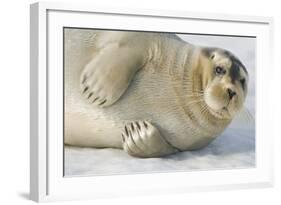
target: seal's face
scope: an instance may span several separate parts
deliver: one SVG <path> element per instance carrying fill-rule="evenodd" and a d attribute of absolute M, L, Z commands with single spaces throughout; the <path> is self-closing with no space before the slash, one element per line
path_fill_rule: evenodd
<path fill-rule="evenodd" d="M 234 55 L 227 51 L 220 49 L 211 49 L 204 53 L 207 58 L 203 64 L 204 70 L 203 75 L 204 100 L 207 105 L 212 113 L 219 118 L 226 119 L 232 119 L 237 112 L 242 108 L 247 92 L 248 75 L 246 70 L 244 66 Z"/>

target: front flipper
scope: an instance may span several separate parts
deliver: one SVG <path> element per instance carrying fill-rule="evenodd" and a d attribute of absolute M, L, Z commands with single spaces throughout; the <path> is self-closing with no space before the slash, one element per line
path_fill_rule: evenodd
<path fill-rule="evenodd" d="M 123 145 L 123 149 L 129 154 L 135 157 L 147 158 L 152 157 L 160 157 L 177 152 L 178 150 L 170 145 L 161 135 L 157 128 L 150 123 L 146 121 L 137 121 L 135 122 L 129 123 L 125 125 L 124 130 L 122 134 Z"/>
<path fill-rule="evenodd" d="M 137 71 L 142 67 L 144 59 L 143 57 L 143 53 L 137 49 L 132 48 L 125 45 L 120 45 L 117 43 L 112 43 L 99 50 L 93 58 L 85 67 L 81 74 L 80 81 L 82 92 L 88 102 L 94 105 L 101 107 L 106 107 L 111 105 L 117 101 L 127 89 L 132 79 Z"/>

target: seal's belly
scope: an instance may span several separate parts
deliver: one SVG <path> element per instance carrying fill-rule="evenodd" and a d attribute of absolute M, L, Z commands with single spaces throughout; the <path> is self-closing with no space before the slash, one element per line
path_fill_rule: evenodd
<path fill-rule="evenodd" d="M 93 114 L 100 116 L 102 118 L 104 118 L 118 122 L 123 125 L 125 123 L 129 121 L 146 120 L 151 121 L 155 125 L 159 127 L 165 127 L 166 123 L 171 125 L 168 121 L 184 123 L 184 119 L 180 119 L 181 112 L 177 104 L 177 100 L 173 89 L 168 76 L 164 76 L 166 74 L 152 73 L 145 71 L 140 71 L 135 77 L 132 82 L 128 89 L 122 97 L 114 104 L 109 107 L 105 108 L 93 108 Z"/>
<path fill-rule="evenodd" d="M 124 125 L 127 122 L 142 120 L 148 120 L 159 129 L 162 135 L 171 143 L 175 146 L 182 149 L 187 149 L 195 144 L 201 143 L 197 139 L 204 139 L 204 144 L 212 139 L 206 140 L 200 131 L 193 124 L 178 103 L 178 99 L 176 95 L 169 75 L 165 72 L 159 73 L 155 73 L 143 70 L 136 74 L 136 75 L 128 89 L 125 93 L 116 103 L 109 107 L 105 108 L 97 108 L 92 106 L 82 98 L 82 96 L 77 89 L 73 89 L 71 103 L 68 107 L 73 109 L 69 112 L 73 112 L 74 110 L 90 117 L 92 126 L 96 133 L 105 138 L 114 135 L 120 135 Z"/>

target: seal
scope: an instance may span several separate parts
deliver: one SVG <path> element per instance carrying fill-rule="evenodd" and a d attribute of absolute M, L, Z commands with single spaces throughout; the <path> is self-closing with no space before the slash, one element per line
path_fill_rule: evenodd
<path fill-rule="evenodd" d="M 69 145 L 102 148 L 109 147 L 123 149 L 129 154 L 136 157 L 159 157 L 182 151 L 199 149 L 204 147 L 222 133 L 243 106 L 247 93 L 248 73 L 242 62 L 229 51 L 219 48 L 212 48 L 196 46 L 184 41 L 174 34 L 166 33 L 138 32 L 112 31 L 99 31 L 67 29 L 65 33 L 65 121 L 65 144 Z"/>

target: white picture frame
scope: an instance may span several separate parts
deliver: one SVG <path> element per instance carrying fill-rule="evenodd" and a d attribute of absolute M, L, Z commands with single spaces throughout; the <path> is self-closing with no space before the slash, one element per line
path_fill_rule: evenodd
<path fill-rule="evenodd" d="M 272 37 L 273 19 L 269 17 L 243 16 L 175 11 L 166 11 L 112 8 L 97 8 L 93 5 L 58 3 L 43 3 L 31 4 L 30 23 L 30 47 L 31 57 L 30 61 L 31 69 L 30 75 L 31 79 L 30 88 L 31 125 L 30 144 L 30 198 L 35 201 L 43 201 L 85 199 L 120 196 L 198 191 L 261 187 L 268 187 L 273 185 L 273 132 L 271 128 L 272 116 L 264 108 L 271 105 L 270 98 L 270 73 L 265 71 L 267 67 L 273 69 L 272 63 Z M 150 174 L 80 177 L 67 178 L 63 177 L 63 123 L 62 118 L 63 100 L 62 96 L 63 92 L 62 72 L 62 30 L 64 26 L 101 28 L 110 29 L 153 30 L 162 31 L 204 33 L 214 33 L 214 28 L 217 34 L 252 35 L 257 36 L 257 46 L 256 123 L 256 167 L 249 169 L 221 170 Z M 57 67 L 61 69 L 48 69 L 51 67 Z M 112 22 L 112 17 L 117 20 Z M 187 27 L 192 24 L 197 26 Z M 150 182 L 148 187 L 146 181 Z"/>

